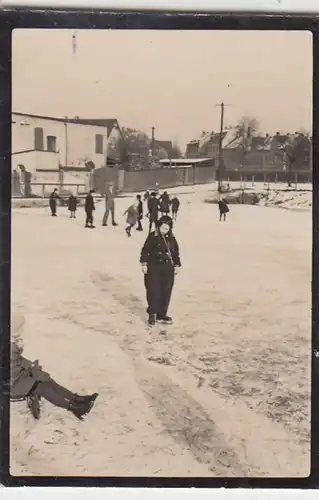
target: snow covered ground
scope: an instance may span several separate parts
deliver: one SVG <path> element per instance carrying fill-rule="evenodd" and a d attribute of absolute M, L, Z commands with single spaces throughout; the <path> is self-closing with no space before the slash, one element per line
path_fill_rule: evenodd
<path fill-rule="evenodd" d="M 11 410 L 11 474 L 16 475 L 206 476 L 257 476 L 287 477 L 308 476 L 310 469 L 310 438 L 311 274 L 311 212 L 296 212 L 256 206 L 233 205 L 227 223 L 217 222 L 217 206 L 203 203 L 207 190 L 181 196 L 181 212 L 174 231 L 180 244 L 183 267 L 176 281 L 170 310 L 175 325 L 168 327 L 166 335 L 150 334 L 145 326 L 145 293 L 139 263 L 139 253 L 146 234 L 134 233 L 130 240 L 124 233 L 124 212 L 131 200 L 127 198 L 118 199 L 116 208 L 119 227 L 100 227 L 104 203 L 97 204 L 96 230 L 84 229 L 84 209 L 79 209 L 76 221 L 68 219 L 66 208 L 59 209 L 59 218 L 50 217 L 47 209 L 14 209 L 12 237 L 12 309 L 27 318 L 23 333 L 26 357 L 37 360 L 60 383 L 79 393 L 99 391 L 99 399 L 85 422 L 77 421 L 72 415 L 43 402 L 41 421 L 34 422 L 23 403 L 13 403 Z"/>

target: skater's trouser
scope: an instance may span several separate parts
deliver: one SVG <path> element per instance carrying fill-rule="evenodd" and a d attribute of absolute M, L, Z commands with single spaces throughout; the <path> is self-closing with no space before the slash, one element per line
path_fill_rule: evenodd
<path fill-rule="evenodd" d="M 86 226 L 91 225 L 93 225 L 93 211 L 89 210 L 87 210 L 86 213 L 86 219 L 85 224 Z"/>
<path fill-rule="evenodd" d="M 149 265 L 147 274 L 144 277 L 144 281 L 148 305 L 148 314 L 155 314 L 163 316 L 167 315 L 169 305 L 174 282 L 174 267 L 169 263 L 165 264 Z"/>
<path fill-rule="evenodd" d="M 175 212 L 173 209 L 172 213 L 172 217 L 175 221 L 177 217 L 177 209 Z"/>
<path fill-rule="evenodd" d="M 150 214 L 149 221 L 149 231 L 150 233 L 152 229 L 152 225 L 154 224 L 155 228 L 158 220 L 158 214 Z"/>
<path fill-rule="evenodd" d="M 141 221 L 142 219 L 141 215 L 138 219 L 138 223 L 137 230 L 141 231 L 143 229 L 142 226 Z"/>
<path fill-rule="evenodd" d="M 109 215 L 110 211 L 111 213 L 112 223 L 115 223 L 115 207 L 113 202 L 111 206 L 106 207 L 103 218 L 102 223 L 103 224 L 107 224 Z"/>
<path fill-rule="evenodd" d="M 56 201 L 54 200 L 50 200 L 49 204 L 50 206 L 51 211 L 51 215 L 56 215 Z"/>
<path fill-rule="evenodd" d="M 39 396 L 42 397 L 54 405 L 63 408 L 68 409 L 70 403 L 73 399 L 75 395 L 70 391 L 56 383 L 53 379 L 48 379 L 50 380 L 38 382 L 36 388 L 34 392 Z"/>
<path fill-rule="evenodd" d="M 70 216 L 71 218 L 75 218 L 75 211 L 71 210 L 73 211 L 70 211 Z"/>
<path fill-rule="evenodd" d="M 226 213 L 220 212 L 220 216 L 219 220 L 222 221 L 222 218 L 225 222 L 226 218 Z"/>

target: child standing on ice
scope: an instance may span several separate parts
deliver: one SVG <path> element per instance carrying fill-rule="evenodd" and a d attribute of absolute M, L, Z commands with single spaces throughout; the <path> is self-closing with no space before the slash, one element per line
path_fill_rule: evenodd
<path fill-rule="evenodd" d="M 77 202 L 77 198 L 72 194 L 71 194 L 68 201 L 68 209 L 70 213 L 70 218 L 76 218 Z"/>
<path fill-rule="evenodd" d="M 138 220 L 138 216 L 137 205 L 138 204 L 134 203 L 124 212 L 123 216 L 127 214 L 127 218 L 126 221 L 128 225 L 125 229 L 126 233 L 127 233 L 128 237 L 131 237 L 131 231 L 134 226 L 135 226 Z"/>
<path fill-rule="evenodd" d="M 162 216 L 157 223 L 155 231 L 150 233 L 145 242 L 141 251 L 140 261 L 144 278 L 144 282 L 148 306 L 147 310 L 148 314 L 148 323 L 151 327 L 158 321 L 165 323 L 172 323 L 172 318 L 167 315 L 174 283 L 174 279 L 181 264 L 179 252 L 179 247 L 176 239 L 172 232 L 173 222 L 169 216 Z"/>
<path fill-rule="evenodd" d="M 229 211 L 229 208 L 226 199 L 222 197 L 218 202 L 219 212 L 220 216 L 219 217 L 219 221 L 226 221 L 226 216 Z"/>

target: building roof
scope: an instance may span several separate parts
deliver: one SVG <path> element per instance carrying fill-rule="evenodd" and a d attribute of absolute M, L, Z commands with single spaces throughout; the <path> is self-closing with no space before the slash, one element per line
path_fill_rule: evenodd
<path fill-rule="evenodd" d="M 108 135 L 109 135 L 114 126 L 119 128 L 118 120 L 114 118 L 110 119 L 102 119 L 104 118 L 96 119 L 90 119 L 77 117 L 73 118 L 63 117 L 65 118 L 49 116 L 32 114 L 28 113 L 12 112 L 12 115 L 18 115 L 31 118 L 36 118 L 46 120 L 58 121 L 58 122 L 78 124 L 98 126 L 102 127 L 107 128 Z"/>
<path fill-rule="evenodd" d="M 220 140 L 220 132 L 216 133 L 213 131 L 209 132 L 202 132 L 199 137 L 190 141 L 187 145 L 198 145 L 199 149 L 205 149 L 206 144 L 213 144 L 218 145 Z M 225 147 L 233 141 L 236 135 L 236 129 L 230 128 L 232 129 L 225 129 L 222 134 L 223 147 Z"/>

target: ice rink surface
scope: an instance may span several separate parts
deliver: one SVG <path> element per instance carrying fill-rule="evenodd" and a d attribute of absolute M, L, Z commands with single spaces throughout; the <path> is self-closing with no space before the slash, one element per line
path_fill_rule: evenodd
<path fill-rule="evenodd" d="M 125 218 L 121 215 L 130 203 L 130 197 L 116 200 L 116 216 L 119 227 L 102 227 L 103 202 L 98 203 L 95 215 L 96 230 L 85 229 L 83 207 L 77 211 L 77 220 L 69 220 L 66 208 L 58 208 L 58 217 L 51 218 L 47 209 L 14 209 L 13 214 L 12 241 L 12 305 L 27 318 L 23 334 L 26 358 L 39 359 L 43 367 L 60 383 L 77 392 L 99 391 L 99 397 L 93 410 L 83 423 L 68 413 L 44 402 L 40 421 L 34 422 L 23 403 L 13 403 L 11 419 L 11 473 L 33 475 L 204 476 L 301 477 L 310 473 L 311 257 L 311 213 L 244 205 L 232 205 L 227 223 L 219 223 L 216 205 L 204 204 L 205 190 L 199 190 L 194 194 L 181 194 L 181 210 L 174 231 L 179 243 L 183 267 L 176 279 L 170 310 L 175 322 L 162 336 L 157 329 L 151 336 L 145 325 L 145 293 L 138 255 L 147 234 L 134 231 L 130 240 L 124 232 Z"/>

